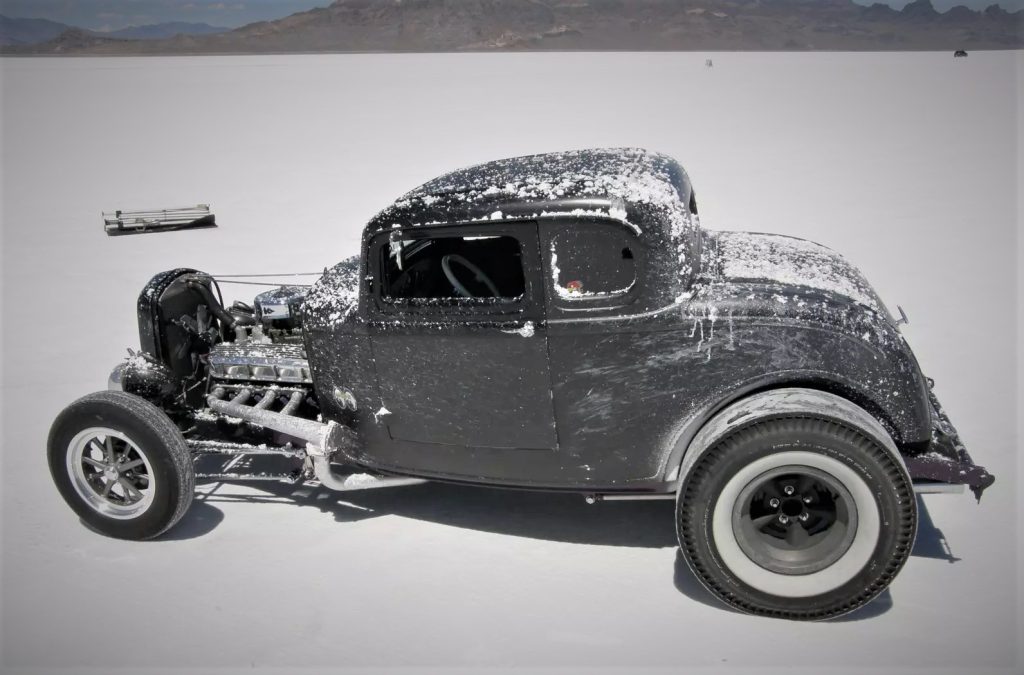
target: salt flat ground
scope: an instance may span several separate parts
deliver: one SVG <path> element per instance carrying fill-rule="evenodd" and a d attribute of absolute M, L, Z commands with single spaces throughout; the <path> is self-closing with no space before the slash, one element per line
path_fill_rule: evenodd
<path fill-rule="evenodd" d="M 523 667 L 621 670 L 767 667 L 774 671 L 877 670 L 1021 671 L 1017 349 L 1023 54 L 1003 51 L 954 60 L 950 54 L 688 54 L 364 55 L 200 58 L 0 60 L 2 103 L 2 664 L 5 671 L 225 668 L 432 667 L 438 670 Z M 864 271 L 890 306 L 903 305 L 912 320 L 905 332 L 971 450 L 1000 478 L 979 506 L 968 495 L 927 497 L 918 548 L 888 594 L 846 620 L 805 626 L 729 612 L 701 591 L 676 554 L 671 503 L 585 504 L 577 497 L 431 485 L 340 496 L 316 488 L 207 486 L 182 523 L 160 542 L 137 543 L 108 540 L 83 528 L 52 487 L 43 456 L 47 429 L 61 406 L 103 386 L 110 369 L 137 340 L 134 300 L 154 272 L 185 265 L 220 274 L 317 270 L 355 252 L 362 223 L 395 196 L 446 169 L 505 156 L 576 147 L 642 145 L 674 155 L 690 170 L 706 227 L 778 232 L 814 239 L 843 252 Z M 112 239 L 100 230 L 100 210 L 198 203 L 212 203 L 220 229 Z M 235 297 L 251 299 L 253 287 L 237 286 Z"/>

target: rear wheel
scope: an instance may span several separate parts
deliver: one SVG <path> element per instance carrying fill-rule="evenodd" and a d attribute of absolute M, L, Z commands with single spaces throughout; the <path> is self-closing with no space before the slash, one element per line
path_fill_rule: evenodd
<path fill-rule="evenodd" d="M 52 477 L 65 500 L 89 527 L 109 536 L 128 539 L 146 539 L 158 536 L 174 525 L 185 513 L 193 497 L 194 475 L 190 454 L 180 431 L 161 410 L 143 399 L 123 392 L 109 391 L 87 395 L 68 406 L 56 419 L 51 429 L 48 442 L 48 459 Z"/>
<path fill-rule="evenodd" d="M 794 619 L 825 619 L 846 613 L 866 604 L 885 589 L 908 558 L 916 532 L 916 503 L 910 481 L 899 460 L 863 431 L 839 422 L 811 417 L 790 417 L 758 421 L 735 430 L 713 444 L 692 466 L 682 484 L 677 502 L 677 528 L 683 555 L 702 583 L 720 599 L 742 611 Z"/>

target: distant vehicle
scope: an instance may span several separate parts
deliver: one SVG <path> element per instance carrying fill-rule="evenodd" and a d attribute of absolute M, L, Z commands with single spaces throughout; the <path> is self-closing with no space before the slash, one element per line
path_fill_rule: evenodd
<path fill-rule="evenodd" d="M 963 50 L 956 50 L 954 53 L 954 57 L 967 57 L 968 55 L 967 51 Z"/>
<path fill-rule="evenodd" d="M 406 485 L 430 480 L 582 494 L 587 500 L 674 499 L 681 552 L 698 578 L 721 600 L 745 612 L 794 619 L 825 619 L 859 608 L 886 588 L 911 554 L 917 523 L 915 492 L 984 491 L 994 478 L 971 460 L 901 333 L 895 319 L 860 272 L 838 254 L 816 243 L 781 235 L 710 231 L 699 226 L 696 195 L 682 166 L 666 156 L 635 148 L 554 153 L 496 161 L 440 176 L 400 198 L 370 221 L 363 231 L 361 253 L 327 270 L 312 287 L 286 286 L 225 307 L 215 277 L 187 268 L 159 273 L 144 287 L 137 304 L 141 351 L 113 369 L 109 390 L 74 401 L 54 422 L 48 442 L 49 467 L 60 492 L 87 525 L 113 537 L 143 539 L 159 536 L 183 516 L 197 480 L 309 480 L 339 490 Z M 254 473 L 249 462 L 267 454 L 292 464 L 283 474 Z M 230 467 L 214 473 L 196 470 L 211 454 L 231 457 Z"/>

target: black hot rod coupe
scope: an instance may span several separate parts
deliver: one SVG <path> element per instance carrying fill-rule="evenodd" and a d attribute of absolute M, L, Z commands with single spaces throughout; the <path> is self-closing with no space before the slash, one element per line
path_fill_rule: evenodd
<path fill-rule="evenodd" d="M 154 538 L 179 521 L 190 503 L 196 480 L 310 480 L 335 490 L 367 489 L 433 480 L 580 493 L 588 500 L 675 499 L 678 543 L 695 576 L 718 598 L 745 612 L 797 619 L 822 619 L 848 612 L 868 602 L 887 587 L 909 556 L 918 525 L 915 492 L 983 491 L 994 479 L 968 456 L 893 317 L 858 270 L 825 246 L 787 236 L 703 230 L 692 185 L 679 163 L 637 148 L 543 154 L 492 162 L 443 175 L 406 194 L 372 219 L 363 231 L 361 254 L 326 270 L 311 287 L 284 286 L 227 307 L 214 277 L 188 268 L 159 273 L 144 287 L 137 304 L 141 350 L 114 369 L 108 391 L 88 395 L 67 407 L 54 422 L 48 441 L 49 468 L 62 495 L 87 525 L 111 537 Z M 245 470 L 263 454 L 286 459 L 280 474 Z M 230 458 L 218 473 L 198 470 L 210 455 Z"/>

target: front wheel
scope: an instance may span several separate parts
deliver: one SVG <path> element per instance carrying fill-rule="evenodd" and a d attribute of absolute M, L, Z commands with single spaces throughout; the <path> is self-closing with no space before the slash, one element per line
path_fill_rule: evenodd
<path fill-rule="evenodd" d="M 87 525 L 105 535 L 126 539 L 147 539 L 159 536 L 179 521 L 191 503 L 194 489 L 194 472 L 189 451 L 180 431 L 162 410 L 137 396 L 117 391 L 106 391 L 88 395 L 74 402 L 62 411 L 51 428 L 48 441 L 48 460 L 52 477 L 63 498 Z"/>
<path fill-rule="evenodd" d="M 677 501 L 677 531 L 684 558 L 702 583 L 721 600 L 745 612 L 794 619 L 827 619 L 862 607 L 885 589 L 909 557 L 916 532 L 916 503 L 910 480 L 898 459 L 861 430 L 833 421 L 808 416 L 757 421 L 720 439 L 697 460 L 683 481 Z"/>

